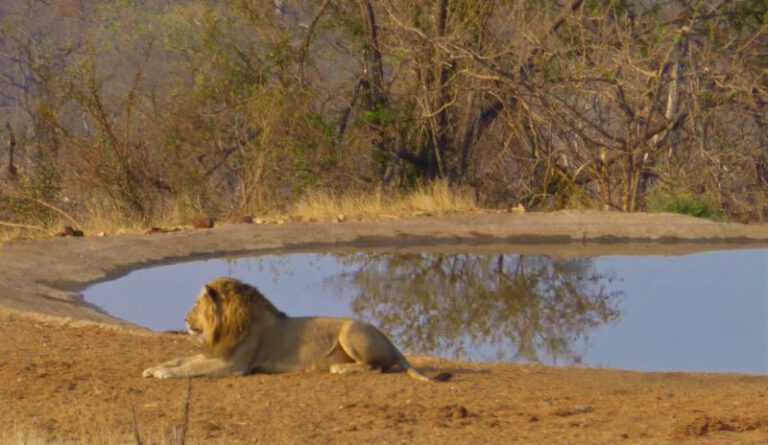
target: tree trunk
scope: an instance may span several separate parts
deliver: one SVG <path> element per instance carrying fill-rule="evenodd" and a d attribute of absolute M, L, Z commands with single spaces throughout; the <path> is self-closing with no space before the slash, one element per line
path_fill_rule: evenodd
<path fill-rule="evenodd" d="M 378 36 L 375 14 L 370 0 L 361 0 L 359 4 L 361 11 L 362 19 L 366 35 L 366 39 L 364 44 L 365 50 L 365 73 L 369 84 L 370 104 L 372 110 L 381 109 L 386 103 L 382 57 L 379 47 Z"/>
<path fill-rule="evenodd" d="M 449 150 L 450 139 L 449 135 L 448 104 L 450 100 L 448 89 L 448 82 L 449 70 L 441 52 L 434 46 L 434 61 L 436 98 L 434 109 L 438 113 L 434 117 L 434 123 L 433 134 L 434 142 L 435 170 L 429 172 L 430 177 L 445 177 L 447 172 L 445 163 L 446 154 Z M 445 38 L 447 16 L 448 0 L 438 0 L 436 7 L 436 38 L 441 39 Z"/>

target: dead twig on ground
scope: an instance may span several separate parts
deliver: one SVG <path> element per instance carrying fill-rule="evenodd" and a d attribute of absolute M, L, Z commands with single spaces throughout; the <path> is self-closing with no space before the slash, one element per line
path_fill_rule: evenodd
<path fill-rule="evenodd" d="M 183 409 L 183 420 L 180 437 L 175 437 L 175 445 L 185 445 L 189 422 L 189 408 L 191 397 L 191 379 L 188 379 L 187 389 Z M 174 433 L 176 430 L 174 427 Z"/>
<path fill-rule="evenodd" d="M 133 405 L 131 405 L 132 419 L 132 423 L 134 436 L 136 443 L 136 445 L 143 445 L 138 428 L 136 417 L 135 409 Z"/>
<path fill-rule="evenodd" d="M 7 222 L 3 221 L 0 221 L 0 226 L 10 227 L 15 228 L 20 228 L 24 229 L 37 230 L 45 232 L 47 232 L 47 229 L 37 226 L 25 224 Z"/>

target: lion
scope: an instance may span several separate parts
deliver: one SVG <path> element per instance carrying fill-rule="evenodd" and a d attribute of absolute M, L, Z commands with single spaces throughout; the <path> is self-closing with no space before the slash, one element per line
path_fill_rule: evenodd
<path fill-rule="evenodd" d="M 376 370 L 385 371 L 397 367 L 415 379 L 427 382 L 433 380 L 414 368 L 404 356 L 380 330 L 367 322 L 346 318 L 314 317 L 290 317 L 281 312 L 256 288 L 233 278 L 222 277 L 205 284 L 186 318 L 189 333 L 201 341 L 204 349 L 202 354 L 171 360 L 143 371 L 143 377 L 168 378 L 186 378 L 190 377 L 244 375 L 252 373 L 279 373 L 295 371 L 317 371 L 324 370 L 339 374 Z"/>

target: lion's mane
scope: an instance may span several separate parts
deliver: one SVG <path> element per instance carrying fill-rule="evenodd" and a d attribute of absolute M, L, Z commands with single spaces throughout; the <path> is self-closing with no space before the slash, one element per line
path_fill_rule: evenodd
<path fill-rule="evenodd" d="M 187 315 L 187 321 L 191 328 L 197 330 L 202 330 L 206 356 L 213 357 L 228 358 L 256 325 L 262 328 L 270 326 L 279 318 L 284 318 L 285 314 L 280 311 L 256 288 L 234 279 L 226 277 L 222 277 L 209 282 L 198 297 L 194 305 Z"/>

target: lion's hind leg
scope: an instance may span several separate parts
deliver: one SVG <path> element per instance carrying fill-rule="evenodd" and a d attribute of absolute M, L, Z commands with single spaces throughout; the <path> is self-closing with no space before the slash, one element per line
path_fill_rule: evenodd
<path fill-rule="evenodd" d="M 349 321 L 342 326 L 338 338 L 338 344 L 354 363 L 336 364 L 331 367 L 331 372 L 343 374 L 376 369 L 386 371 L 393 367 L 397 366 L 411 377 L 417 380 L 427 382 L 432 381 L 430 378 L 415 369 L 383 333 L 370 324 L 358 321 Z"/>
<path fill-rule="evenodd" d="M 349 321 L 342 326 L 338 336 L 338 344 L 345 354 L 351 359 L 353 363 L 341 363 L 332 365 L 330 370 L 332 373 L 345 374 L 357 372 L 387 370 L 396 362 L 392 354 L 393 349 L 388 339 L 377 329 L 371 325 L 357 321 Z"/>

